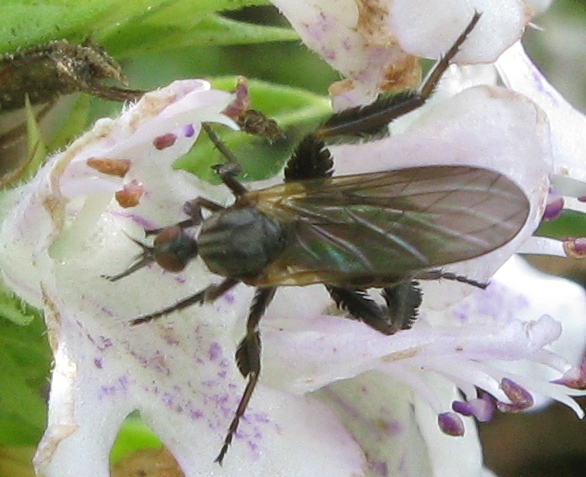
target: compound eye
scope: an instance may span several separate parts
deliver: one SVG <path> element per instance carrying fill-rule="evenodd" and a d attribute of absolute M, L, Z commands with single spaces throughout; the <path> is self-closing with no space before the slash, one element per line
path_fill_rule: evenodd
<path fill-rule="evenodd" d="M 195 258 L 198 253 L 198 249 L 196 240 L 185 232 L 183 228 L 175 225 L 163 229 L 156 235 L 152 252 L 155 262 L 164 269 L 170 272 L 178 272 L 184 269 L 191 259 Z"/>

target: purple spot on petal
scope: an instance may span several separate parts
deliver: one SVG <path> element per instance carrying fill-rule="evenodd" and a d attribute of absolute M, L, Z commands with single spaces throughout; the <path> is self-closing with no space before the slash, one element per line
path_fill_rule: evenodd
<path fill-rule="evenodd" d="M 467 320 L 467 315 L 462 309 L 460 310 L 455 310 L 452 314 L 453 318 L 458 321 L 461 322 L 466 322 Z"/>
<path fill-rule="evenodd" d="M 249 420 L 254 421 L 258 423 L 270 423 L 271 419 L 269 418 L 268 414 L 261 412 L 257 412 L 259 413 L 254 413 L 248 416 Z"/>
<path fill-rule="evenodd" d="M 118 380 L 123 391 L 127 389 L 129 384 L 129 380 L 128 376 L 122 376 Z"/>
<path fill-rule="evenodd" d="M 321 51 L 321 56 L 325 59 L 331 61 L 335 61 L 337 55 L 335 50 L 327 48 L 322 48 Z"/>
<path fill-rule="evenodd" d="M 470 296 L 470 298 L 461 302 L 452 313 L 452 317 L 460 322 L 472 322 L 477 319 L 484 320 L 489 318 L 498 323 L 502 323 L 512 319 L 515 319 L 519 312 L 528 307 L 528 300 L 524 295 L 514 292 L 509 288 L 496 283 L 491 283 L 486 290 L 477 292 Z"/>
<path fill-rule="evenodd" d="M 180 275 L 177 275 L 174 277 L 176 282 L 179 284 L 184 284 L 186 282 L 186 278 L 184 276 Z M 164 271 L 167 273 L 171 273 L 173 272 L 168 272 Z"/>
<path fill-rule="evenodd" d="M 198 410 L 193 410 L 189 412 L 189 417 L 193 420 L 197 420 L 202 418 L 204 413 Z"/>
<path fill-rule="evenodd" d="M 235 300 L 235 297 L 233 293 L 225 293 L 222 297 L 225 302 L 229 305 L 233 305 Z"/>
<path fill-rule="evenodd" d="M 256 451 L 257 451 L 258 447 L 258 445 L 254 442 L 248 439 L 247 444 L 251 450 Z"/>
<path fill-rule="evenodd" d="M 209 348 L 208 352 L 208 356 L 211 362 L 212 361 L 216 361 L 222 354 L 222 350 L 221 346 L 217 343 L 212 343 Z"/>
<path fill-rule="evenodd" d="M 388 463 L 384 461 L 380 461 L 376 460 L 378 461 L 369 461 L 369 465 L 370 469 L 375 475 L 383 477 L 387 477 L 389 474 Z"/>
<path fill-rule="evenodd" d="M 396 420 L 392 420 L 392 421 L 387 422 L 386 428 L 389 435 L 394 436 L 402 434 L 404 430 L 404 426 L 402 422 Z"/>
<path fill-rule="evenodd" d="M 101 358 L 94 358 L 94 364 L 98 369 L 102 369 L 103 367 L 103 362 Z"/>
<path fill-rule="evenodd" d="M 544 78 L 537 68 L 534 68 L 532 74 L 534 82 L 538 90 L 543 93 L 549 97 L 553 104 L 558 105 L 557 99 L 553 96 L 549 90 L 548 92 L 547 84 L 544 80 Z"/>
<path fill-rule="evenodd" d="M 115 394 L 116 394 L 116 388 L 113 386 L 101 386 L 100 388 L 102 396 L 111 396 Z"/>
<path fill-rule="evenodd" d="M 173 336 L 169 335 L 166 335 L 165 338 L 166 345 L 167 344 L 171 346 L 175 346 L 179 344 L 180 342 L 178 339 Z"/>
<path fill-rule="evenodd" d="M 100 339 L 98 343 L 97 342 L 97 347 L 99 351 L 104 351 L 109 348 L 113 346 L 112 340 L 109 338 L 100 335 Z"/>

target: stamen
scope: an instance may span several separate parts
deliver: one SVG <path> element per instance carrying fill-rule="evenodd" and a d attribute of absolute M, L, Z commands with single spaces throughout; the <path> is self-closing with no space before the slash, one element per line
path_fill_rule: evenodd
<path fill-rule="evenodd" d="M 161 136 L 156 137 L 153 141 L 153 146 L 158 150 L 162 150 L 172 146 L 177 141 L 177 135 L 172 133 L 168 133 Z"/>
<path fill-rule="evenodd" d="M 564 251 L 568 257 L 578 259 L 586 258 L 586 237 L 578 237 L 580 238 L 567 239 L 563 241 L 563 247 Z"/>
<path fill-rule="evenodd" d="M 467 401 L 454 401 L 452 404 L 452 409 L 456 412 L 465 416 L 472 416 L 481 422 L 487 422 L 493 419 L 496 408 L 495 400 L 488 393 L 483 393 L 481 397 Z"/>
<path fill-rule="evenodd" d="M 559 217 L 564 207 L 564 199 L 554 188 L 550 187 L 548 195 L 546 207 L 544 211 L 542 219 L 545 221 L 549 221 L 554 220 Z"/>
<path fill-rule="evenodd" d="M 553 383 L 562 385 L 567 386 L 571 388 L 583 390 L 586 389 L 586 359 L 583 359 L 581 363 L 580 367 L 573 367 L 566 372 L 563 377 L 557 380 L 553 381 Z"/>
<path fill-rule="evenodd" d="M 183 127 L 183 133 L 185 137 L 193 137 L 195 133 L 195 129 L 193 125 L 194 124 L 188 124 Z"/>
<path fill-rule="evenodd" d="M 438 424 L 441 430 L 446 434 L 452 436 L 460 436 L 464 435 L 464 424 L 461 418 L 456 413 L 452 412 L 445 412 L 438 415 Z"/>
<path fill-rule="evenodd" d="M 500 387 L 505 394 L 511 401 L 511 403 L 506 403 L 501 401 L 497 401 L 497 408 L 502 412 L 510 412 L 512 413 L 521 411 L 529 408 L 533 406 L 534 402 L 533 396 L 525 389 L 510 379 L 508 378 L 503 378 Z"/>
<path fill-rule="evenodd" d="M 115 192 L 115 198 L 121 207 L 125 208 L 129 208 L 138 205 L 140 199 L 144 193 L 144 187 L 136 180 L 134 180 L 130 183 L 125 185 L 122 190 Z"/>
<path fill-rule="evenodd" d="M 92 158 L 87 159 L 86 164 L 90 167 L 98 171 L 107 175 L 115 176 L 120 177 L 124 177 L 130 168 L 131 162 L 125 159 L 113 159 L 94 157 L 90 157 Z"/>

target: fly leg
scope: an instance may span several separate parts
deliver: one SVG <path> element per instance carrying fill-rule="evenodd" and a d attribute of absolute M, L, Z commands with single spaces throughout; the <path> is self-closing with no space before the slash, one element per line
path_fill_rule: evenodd
<path fill-rule="evenodd" d="M 451 62 L 468 36 L 475 27 L 481 17 L 481 13 L 475 12 L 471 20 L 448 51 L 438 60 L 424 81 L 418 89 L 391 95 L 381 95 L 370 105 L 353 107 L 335 114 L 328 119 L 314 134 L 321 138 L 350 137 L 379 136 L 386 131 L 387 125 L 394 120 L 424 105 L 436 88 L 442 76 L 448 68 Z"/>
<path fill-rule="evenodd" d="M 323 139 L 321 139 L 313 134 L 309 134 L 303 138 L 299 145 L 295 149 L 284 170 L 284 182 L 305 180 L 331 177 L 333 173 L 333 158 Z"/>
<path fill-rule="evenodd" d="M 406 280 L 393 286 L 383 288 L 382 295 L 386 303 L 387 314 L 395 331 L 410 329 L 417 318 L 418 310 L 422 302 L 422 292 L 417 281 L 413 280 Z"/>
<path fill-rule="evenodd" d="M 235 177 L 241 172 L 241 167 L 236 157 L 220 139 L 207 123 L 202 123 L 203 128 L 215 146 L 219 151 L 228 161 L 224 164 L 219 164 L 213 167 L 220 177 L 223 183 L 232 191 L 236 198 L 240 197 L 248 191 Z"/>
<path fill-rule="evenodd" d="M 295 181 L 330 177 L 333 172 L 333 160 L 325 142 L 328 138 L 360 138 L 372 136 L 379 136 L 387 131 L 387 125 L 394 120 L 424 105 L 436 88 L 440 80 L 469 34 L 474 29 L 482 14 L 475 12 L 471 20 L 449 50 L 442 56 L 429 73 L 427 77 L 417 90 L 402 92 L 397 94 L 380 96 L 372 104 L 351 108 L 334 114 L 320 127 L 314 132 L 304 137 L 287 163 L 285 170 L 285 181 Z M 229 155 L 225 154 L 230 164 L 231 159 Z"/>
<path fill-rule="evenodd" d="M 383 296 L 387 306 L 378 305 L 363 289 L 352 289 L 326 285 L 328 292 L 339 308 L 344 309 L 355 319 L 363 322 L 372 328 L 386 335 L 391 335 L 401 330 L 410 328 L 415 320 L 418 308 L 421 303 L 421 292 L 416 282 L 405 281 L 391 287 L 383 288 Z"/>
<path fill-rule="evenodd" d="M 248 377 L 248 381 L 240 401 L 230 425 L 222 447 L 215 461 L 221 465 L 224 458 L 236 432 L 241 418 L 244 414 L 249 403 L 258 380 L 261 368 L 261 344 L 259 328 L 259 322 L 269 304 L 273 298 L 276 290 L 275 286 L 268 288 L 258 288 L 255 293 L 250 309 L 246 327 L 246 334 L 238 346 L 236 353 L 236 362 L 239 370 L 244 377 Z"/>
<path fill-rule="evenodd" d="M 218 284 L 214 284 L 209 286 L 197 293 L 159 311 L 142 316 L 131 321 L 132 326 L 153 321 L 171 313 L 182 310 L 196 304 L 201 304 L 213 302 L 239 283 L 239 281 L 231 278 L 227 278 Z"/>
<path fill-rule="evenodd" d="M 176 226 L 183 229 L 199 225 L 203 220 L 202 210 L 205 209 L 214 212 L 225 209 L 225 207 L 215 202 L 203 197 L 197 197 L 196 199 L 186 202 L 183 207 L 183 210 L 190 218 L 179 222 L 170 227 Z M 158 234 L 168 227 L 163 227 L 161 228 L 145 230 L 145 235 L 156 235 Z"/>
<path fill-rule="evenodd" d="M 444 279 L 457 282 L 467 284 L 479 288 L 483 290 L 487 288 L 488 284 L 487 282 L 480 282 L 476 280 L 470 278 L 464 275 L 459 275 L 452 272 L 445 272 L 440 269 L 434 269 L 418 273 L 417 276 L 418 279 L 427 280 L 437 280 Z"/>

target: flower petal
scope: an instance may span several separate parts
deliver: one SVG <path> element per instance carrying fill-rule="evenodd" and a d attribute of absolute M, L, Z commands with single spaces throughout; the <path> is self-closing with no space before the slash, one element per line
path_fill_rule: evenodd
<path fill-rule="evenodd" d="M 495 61 L 502 52 L 520 38 L 526 25 L 535 12 L 522 0 L 454 0 L 440 2 L 435 0 L 362 0 L 357 2 L 350 0 L 302 0 L 295 2 L 284 0 L 272 0 L 287 18 L 307 46 L 318 54 L 348 79 L 333 86 L 330 91 L 340 107 L 369 102 L 381 91 L 398 90 L 416 87 L 419 82 L 420 70 L 416 60 L 417 56 L 439 59 L 452 45 L 455 40 L 462 32 L 476 11 L 483 13 L 479 24 L 466 41 L 457 57 L 457 62 L 478 63 Z"/>
<path fill-rule="evenodd" d="M 564 177 L 568 176 L 574 180 L 586 182 L 586 171 L 583 158 L 586 154 L 586 146 L 583 139 L 586 128 L 586 116 L 575 110 L 545 78 L 527 56 L 520 42 L 506 51 L 499 59 L 496 65 L 503 80 L 508 87 L 525 95 L 541 107 L 547 115 L 551 125 L 552 145 L 554 157 L 554 173 Z"/>

